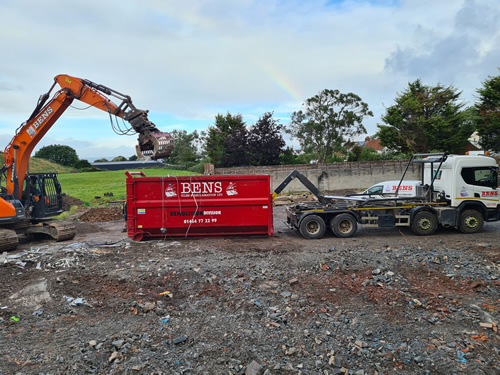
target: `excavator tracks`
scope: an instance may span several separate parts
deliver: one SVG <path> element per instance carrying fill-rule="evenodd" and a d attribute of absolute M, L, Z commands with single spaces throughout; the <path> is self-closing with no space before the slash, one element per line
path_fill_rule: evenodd
<path fill-rule="evenodd" d="M 75 236 L 76 232 L 74 224 L 69 222 L 59 222 L 55 223 L 51 222 L 53 223 L 48 224 L 51 228 L 51 235 L 57 242 L 61 241 L 73 239 Z"/>
<path fill-rule="evenodd" d="M 58 241 L 72 240 L 75 236 L 76 232 L 74 224 L 70 222 L 60 222 L 51 221 L 20 228 L 16 228 L 16 230 L 8 229 L 0 229 L 0 252 L 14 250 L 18 247 L 19 241 L 18 235 L 27 234 L 39 235 L 41 234 L 49 236 Z"/>
<path fill-rule="evenodd" d="M 7 229 L 0 229 L 0 252 L 12 250 L 16 249 L 18 245 L 18 237 L 17 233 L 13 230 Z"/>
<path fill-rule="evenodd" d="M 47 235 L 51 237 L 57 241 L 61 241 L 73 239 L 76 233 L 75 227 L 73 223 L 69 222 L 51 221 L 47 221 L 42 223 L 30 226 L 25 229 L 25 233 L 40 235 L 40 234 Z"/>

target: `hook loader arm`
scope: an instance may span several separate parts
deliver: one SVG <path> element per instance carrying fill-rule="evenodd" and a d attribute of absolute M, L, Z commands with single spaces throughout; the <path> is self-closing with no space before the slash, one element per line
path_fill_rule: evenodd
<path fill-rule="evenodd" d="M 280 184 L 275 190 L 272 195 L 272 202 L 276 199 L 277 195 L 280 194 L 289 183 L 296 178 L 312 193 L 317 197 L 318 201 L 325 205 L 329 203 L 328 200 L 314 184 L 305 176 L 297 170 L 293 170 Z"/>

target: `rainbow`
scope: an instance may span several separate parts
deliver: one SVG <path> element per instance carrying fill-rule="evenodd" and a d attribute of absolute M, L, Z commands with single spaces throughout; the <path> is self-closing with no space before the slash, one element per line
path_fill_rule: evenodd
<path fill-rule="evenodd" d="M 304 99 L 302 95 L 299 91 L 294 85 L 290 78 L 274 67 L 269 64 L 265 65 L 262 64 L 261 67 L 262 71 L 264 71 L 272 81 L 292 98 L 296 102 L 302 103 Z"/>

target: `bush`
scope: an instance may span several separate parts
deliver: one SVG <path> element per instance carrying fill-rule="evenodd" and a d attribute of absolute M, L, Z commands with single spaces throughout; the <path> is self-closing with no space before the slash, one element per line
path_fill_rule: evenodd
<path fill-rule="evenodd" d="M 82 172 L 102 172 L 103 170 L 96 167 L 91 166 L 87 168 L 83 168 L 78 171 Z"/>
<path fill-rule="evenodd" d="M 86 160 L 82 159 L 75 163 L 74 167 L 78 169 L 91 168 L 92 168 L 92 165 Z"/>

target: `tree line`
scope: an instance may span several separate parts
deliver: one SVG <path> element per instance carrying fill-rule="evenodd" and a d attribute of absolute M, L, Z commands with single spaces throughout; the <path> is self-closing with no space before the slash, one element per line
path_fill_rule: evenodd
<path fill-rule="evenodd" d="M 241 114 L 217 114 L 212 126 L 202 132 L 194 131 L 176 130 L 172 132 L 175 144 L 172 154 L 165 162 L 182 166 L 193 171 L 202 172 L 204 163 L 212 163 L 217 167 L 256 166 L 318 162 L 354 161 L 405 158 L 408 154 L 434 152 L 462 153 L 471 135 L 477 131 L 480 147 L 484 150 L 500 152 L 500 75 L 487 78 L 477 90 L 477 102 L 468 107 L 461 99 L 462 92 L 453 86 L 426 85 L 419 79 L 409 83 L 407 87 L 395 97 L 394 104 L 388 107 L 377 125 L 378 131 L 371 138 L 379 141 L 387 152 L 380 154 L 355 142 L 355 138 L 366 133 L 363 120 L 374 115 L 367 104 L 355 93 L 342 93 L 338 90 L 326 89 L 305 101 L 300 110 L 292 112 L 289 125 L 280 124 L 280 120 L 273 117 L 274 112 L 266 112 L 253 124 L 246 124 Z M 47 158 L 64 165 L 78 165 L 79 159 L 68 150 L 47 150 L 48 146 L 35 153 L 35 157 Z M 287 147 L 283 137 L 287 134 L 299 143 L 300 151 Z M 121 160 L 137 160 L 128 158 L 117 157 Z"/>

